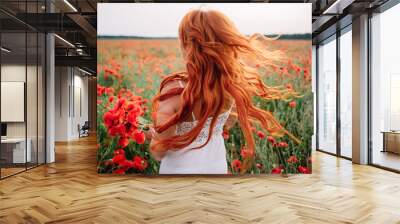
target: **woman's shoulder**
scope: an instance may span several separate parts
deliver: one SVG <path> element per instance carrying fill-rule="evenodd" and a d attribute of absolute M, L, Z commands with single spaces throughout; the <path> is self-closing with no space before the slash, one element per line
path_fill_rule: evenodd
<path fill-rule="evenodd" d="M 176 72 L 178 73 L 173 73 L 166 76 L 163 80 L 160 86 L 160 93 L 162 94 L 167 92 L 172 89 L 177 88 L 183 88 L 186 84 L 187 76 L 186 72 Z"/>
<path fill-rule="evenodd" d="M 178 88 L 182 88 L 184 87 L 186 83 L 184 81 L 178 80 L 173 80 L 169 82 L 164 85 L 163 86 L 160 91 L 161 94 L 167 93 L 174 89 Z"/>

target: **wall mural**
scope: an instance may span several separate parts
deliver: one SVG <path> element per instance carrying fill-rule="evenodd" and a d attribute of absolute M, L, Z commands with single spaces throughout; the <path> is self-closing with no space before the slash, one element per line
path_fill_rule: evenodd
<path fill-rule="evenodd" d="M 187 3 L 183 4 L 135 3 L 120 4 L 104 3 L 98 5 L 98 74 L 97 95 L 98 173 L 135 174 L 278 174 L 311 173 L 311 138 L 313 134 L 313 97 L 311 86 L 311 4 L 236 4 L 222 3 L 208 4 Z"/>

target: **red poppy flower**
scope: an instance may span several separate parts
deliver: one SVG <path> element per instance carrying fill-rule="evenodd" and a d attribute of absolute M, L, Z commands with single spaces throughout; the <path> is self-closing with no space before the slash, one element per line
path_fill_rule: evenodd
<path fill-rule="evenodd" d="M 122 149 L 118 149 L 114 151 L 114 155 L 116 156 L 117 155 L 125 155 L 125 151 Z"/>
<path fill-rule="evenodd" d="M 120 109 L 125 105 L 126 101 L 127 100 L 123 98 L 119 98 L 117 102 L 117 104 L 115 108 L 113 109 Z"/>
<path fill-rule="evenodd" d="M 112 87 L 106 87 L 104 90 L 105 93 L 110 96 L 110 95 L 114 94 L 114 90 L 115 91 Z"/>
<path fill-rule="evenodd" d="M 136 164 L 132 161 L 128 160 L 125 160 L 123 161 L 119 164 L 120 166 L 128 169 L 134 167 L 135 165 Z"/>
<path fill-rule="evenodd" d="M 123 167 L 124 168 L 120 168 L 114 171 L 113 170 L 113 174 L 125 174 L 125 172 L 127 169 Z"/>
<path fill-rule="evenodd" d="M 102 85 L 97 84 L 97 95 L 100 96 L 104 94 L 105 92 L 105 87 L 101 86 Z"/>
<path fill-rule="evenodd" d="M 111 136 L 116 136 L 120 134 L 122 136 L 121 132 L 122 134 L 124 131 L 124 127 L 123 125 L 119 125 L 117 126 L 113 126 L 108 129 L 108 134 Z"/>
<path fill-rule="evenodd" d="M 119 155 L 115 155 L 112 159 L 112 162 L 118 164 L 119 164 L 126 160 L 126 158 L 124 154 L 117 154 Z"/>
<path fill-rule="evenodd" d="M 133 138 L 134 136 L 134 140 L 137 142 L 135 143 L 142 144 L 145 142 L 145 136 L 144 132 L 140 131 L 141 132 L 135 132 Z"/>
<path fill-rule="evenodd" d="M 257 131 L 257 133 L 258 137 L 262 139 L 265 138 L 265 134 L 261 131 Z"/>
<path fill-rule="evenodd" d="M 275 141 L 274 137 L 270 136 L 267 137 L 268 142 L 272 143 L 270 144 L 275 144 L 276 141 Z"/>
<path fill-rule="evenodd" d="M 291 156 L 287 159 L 288 164 L 289 163 L 297 163 L 298 161 L 297 157 L 293 155 Z"/>
<path fill-rule="evenodd" d="M 142 171 L 146 169 L 148 165 L 147 161 L 143 159 L 143 158 L 139 156 L 135 156 L 133 159 L 133 168 L 138 169 L 136 170 Z"/>
<path fill-rule="evenodd" d="M 121 137 L 119 140 L 118 145 L 123 148 L 126 148 L 124 147 L 128 146 L 129 142 L 129 139 L 126 137 Z"/>
<path fill-rule="evenodd" d="M 108 100 L 110 104 L 111 103 L 114 101 L 114 96 L 110 96 Z"/>
<path fill-rule="evenodd" d="M 118 122 L 118 118 L 119 118 L 118 114 L 111 112 L 113 111 L 109 111 L 105 113 L 104 113 L 103 117 L 104 123 L 107 127 L 113 126 L 114 124 Z"/>
<path fill-rule="evenodd" d="M 288 147 L 288 143 L 284 142 L 279 142 L 277 146 L 281 148 L 285 148 Z"/>
<path fill-rule="evenodd" d="M 110 68 L 106 66 L 104 68 L 104 78 L 107 79 L 108 79 L 109 75 L 111 75 L 115 77 L 115 78 L 119 80 L 122 76 L 119 72 L 120 68 L 120 65 L 114 62 L 110 65 L 112 65 L 112 68 Z"/>
<path fill-rule="evenodd" d="M 134 135 L 137 130 L 138 126 L 137 119 L 139 116 L 143 115 L 143 111 L 138 102 L 140 101 L 129 101 L 124 98 L 119 98 L 112 109 L 104 113 L 103 117 L 104 123 L 107 129 L 110 136 L 120 136 L 120 142 L 119 142 L 122 147 L 126 147 L 129 142 L 129 138 L 135 138 L 140 145 L 143 140 L 139 135 L 135 137 Z M 139 97 L 135 99 L 140 99 Z"/>
<path fill-rule="evenodd" d="M 298 166 L 298 171 L 301 173 L 306 174 L 310 174 L 311 173 L 310 169 L 306 168 L 308 167 Z"/>
<path fill-rule="evenodd" d="M 292 101 L 290 102 L 289 103 L 289 107 L 294 108 L 295 108 L 297 104 L 296 101 Z"/>
<path fill-rule="evenodd" d="M 242 158 L 253 157 L 254 155 L 254 151 L 252 151 L 246 148 L 247 147 L 242 147 L 241 152 L 240 154 Z"/>
<path fill-rule="evenodd" d="M 138 113 L 132 110 L 128 112 L 127 117 L 126 117 L 128 122 L 131 124 L 136 126 L 138 115 Z"/>
<path fill-rule="evenodd" d="M 236 172 L 240 170 L 242 164 L 241 161 L 236 159 L 237 160 L 233 160 L 231 164 L 232 167 L 235 172 L 236 170 Z"/>
<path fill-rule="evenodd" d="M 263 165 L 259 163 L 257 163 L 256 166 L 258 169 L 262 169 Z"/>
<path fill-rule="evenodd" d="M 281 174 L 282 170 L 280 167 L 276 167 L 271 170 L 271 174 Z"/>
<path fill-rule="evenodd" d="M 229 138 L 229 131 L 228 130 L 224 130 L 222 134 L 222 135 L 224 139 L 224 140 L 228 140 Z"/>

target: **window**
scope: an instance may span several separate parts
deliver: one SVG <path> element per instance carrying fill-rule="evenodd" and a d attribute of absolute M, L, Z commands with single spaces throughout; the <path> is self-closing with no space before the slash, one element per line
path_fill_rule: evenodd
<path fill-rule="evenodd" d="M 316 45 L 313 45 L 312 48 L 312 90 L 314 99 L 313 104 L 313 124 L 314 130 L 312 138 L 312 150 L 316 150 L 316 131 L 317 127 L 316 120 L 317 115 L 316 112 L 317 104 L 316 99 L 316 89 L 317 91 L 316 84 L 317 84 L 316 77 L 316 67 L 317 69 L 316 62 L 316 48 L 317 50 Z"/>
<path fill-rule="evenodd" d="M 400 102 L 398 97 L 400 94 L 400 70 L 398 53 L 400 52 L 400 34 L 397 29 L 400 19 L 400 4 L 399 4 L 379 14 L 375 14 L 371 19 L 371 95 L 370 102 L 371 106 L 370 117 L 371 123 L 370 128 L 372 145 L 371 154 L 371 161 L 373 164 L 397 170 L 400 170 Z"/>
<path fill-rule="evenodd" d="M 0 147 L 0 178 L 4 178 L 11 175 L 18 173 L 45 163 L 45 56 L 45 34 L 3 12 L 0 12 L 0 45 L 1 49 L 0 66 L 0 79 L 1 83 L 0 88 L 1 92 L 0 103 L 2 137 Z M 18 4 L 17 14 L 22 16 L 26 13 L 38 13 L 42 12 L 40 6 L 45 3 L 42 1 L 23 2 L 21 0 Z M 0 7 L 15 3 L 1 1 Z"/>
<path fill-rule="evenodd" d="M 319 45 L 318 52 L 318 122 L 318 149 L 324 151 L 332 153 L 336 153 L 336 83 L 336 43 L 335 36 L 331 37 L 326 42 Z"/>
<path fill-rule="evenodd" d="M 343 31 L 340 37 L 340 145 L 340 154 L 345 157 L 352 158 L 352 37 L 351 26 Z"/>

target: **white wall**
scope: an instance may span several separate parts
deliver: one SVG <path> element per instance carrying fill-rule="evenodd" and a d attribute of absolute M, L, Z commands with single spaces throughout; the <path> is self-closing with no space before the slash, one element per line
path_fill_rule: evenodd
<path fill-rule="evenodd" d="M 69 137 L 68 138 L 69 127 L 68 123 L 69 111 L 69 106 L 68 102 L 69 98 L 68 94 L 69 92 L 70 79 L 69 72 L 69 68 L 65 67 L 56 67 L 55 70 L 55 141 L 67 141 Z"/>
<path fill-rule="evenodd" d="M 36 97 L 36 81 L 31 78 L 31 74 L 36 74 L 36 66 L 29 66 L 25 67 L 25 65 L 11 64 L 6 64 L 1 66 L 1 81 L 11 81 L 26 82 L 25 78 L 27 70 L 28 74 L 28 83 L 31 88 L 27 88 L 27 106 L 31 109 L 28 109 L 27 118 L 29 123 L 28 128 L 35 126 L 34 129 L 36 130 L 36 123 L 37 117 L 36 113 L 32 113 L 32 111 L 36 111 L 37 100 Z M 7 137 L 25 137 L 25 122 L 7 122 Z M 7 110 L 7 108 L 0 108 L 3 110 Z M 28 129 L 28 138 L 30 133 Z M 36 131 L 35 135 L 36 138 Z"/>
<path fill-rule="evenodd" d="M 18 81 L 25 82 L 26 69 L 25 65 L 20 65 L 16 64 L 14 65 L 9 64 L 11 65 L 2 65 L 1 68 L 1 81 Z M 10 122 L 12 123 L 7 123 L 7 137 L 25 137 L 25 123 L 23 122 Z M 5 110 L 8 108 L 1 108 L 1 110 Z M 28 66 L 28 70 L 30 69 Z"/>
<path fill-rule="evenodd" d="M 70 67 L 56 67 L 56 80 L 55 87 L 56 85 L 55 98 L 55 129 L 56 127 L 55 138 L 56 141 L 67 141 L 79 138 L 78 128 L 78 124 L 82 126 L 88 119 L 88 78 L 81 72 L 78 69 Z"/>
<path fill-rule="evenodd" d="M 73 97 L 74 101 L 73 116 L 71 127 L 72 125 L 71 135 L 75 137 L 79 137 L 78 128 L 77 129 L 78 124 L 83 125 L 85 121 L 88 121 L 88 78 L 86 77 L 81 76 L 81 73 L 78 74 L 80 75 L 76 75 L 76 71 L 75 69 L 74 81 L 73 86 L 74 84 L 74 90 L 73 94 L 75 94 Z"/>
<path fill-rule="evenodd" d="M 40 163 L 44 163 L 44 133 L 44 126 L 45 124 L 43 111 L 44 109 L 44 88 L 42 68 L 35 66 L 16 64 L 3 64 L 1 67 L 1 82 L 22 82 L 26 83 L 26 105 L 22 109 L 24 114 L 26 109 L 27 120 L 22 122 L 6 122 L 7 126 L 7 138 L 25 138 L 25 135 L 29 139 L 32 157 L 32 161 L 35 162 L 38 157 Z M 10 108 L 3 108 L 0 110 L 10 110 Z M 38 152 L 40 156 L 36 156 Z M 2 98 L 7 96 L 2 95 Z M 25 80 L 26 76 L 28 80 Z"/>

